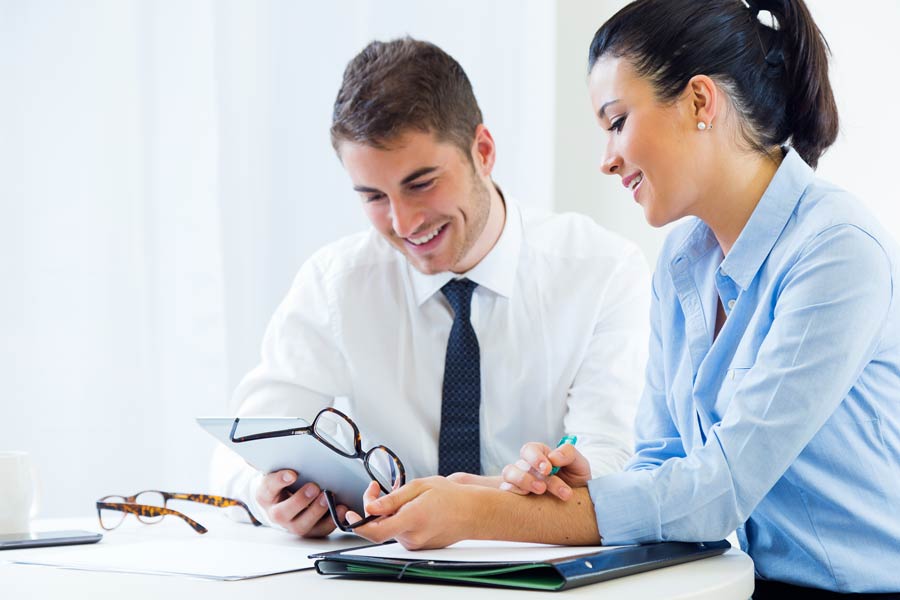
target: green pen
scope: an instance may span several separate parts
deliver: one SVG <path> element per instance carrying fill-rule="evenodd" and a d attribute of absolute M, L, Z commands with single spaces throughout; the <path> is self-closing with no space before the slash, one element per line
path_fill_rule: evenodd
<path fill-rule="evenodd" d="M 577 436 L 573 435 L 566 435 L 561 439 L 557 445 L 557 449 L 567 443 L 574 446 L 577 441 Z M 550 475 L 555 475 L 561 468 L 555 465 L 550 471 Z"/>

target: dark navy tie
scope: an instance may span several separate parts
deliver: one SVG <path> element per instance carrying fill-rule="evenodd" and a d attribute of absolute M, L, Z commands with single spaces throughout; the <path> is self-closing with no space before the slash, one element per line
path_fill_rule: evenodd
<path fill-rule="evenodd" d="M 467 279 L 451 280 L 441 289 L 454 311 L 454 319 L 448 341 L 445 364 L 439 445 L 439 474 L 444 476 L 456 472 L 481 474 L 480 451 L 480 354 L 478 341 L 470 320 L 471 297 L 477 284 Z"/>

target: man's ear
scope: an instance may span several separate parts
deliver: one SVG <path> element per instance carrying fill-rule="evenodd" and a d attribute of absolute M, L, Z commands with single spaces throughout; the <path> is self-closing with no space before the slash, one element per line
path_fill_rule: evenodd
<path fill-rule="evenodd" d="M 473 164 L 477 173 L 484 177 L 490 177 L 496 158 L 496 147 L 492 136 L 485 125 L 479 124 L 476 129 L 471 151 L 471 156 Z"/>
<path fill-rule="evenodd" d="M 696 123 L 704 123 L 703 128 L 711 127 L 717 116 L 719 104 L 719 89 L 713 80 L 705 75 L 696 75 L 690 79 L 687 85 L 687 92 L 690 105 L 691 115 Z"/>

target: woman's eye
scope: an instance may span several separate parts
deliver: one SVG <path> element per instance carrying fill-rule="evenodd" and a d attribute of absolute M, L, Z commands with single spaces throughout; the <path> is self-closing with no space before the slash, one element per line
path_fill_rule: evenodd
<path fill-rule="evenodd" d="M 366 202 L 374 202 L 380 200 L 385 197 L 384 194 L 374 194 L 366 197 Z"/>
<path fill-rule="evenodd" d="M 626 118 L 627 117 L 623 116 L 612 121 L 611 125 L 608 131 L 615 131 L 621 134 Z"/>

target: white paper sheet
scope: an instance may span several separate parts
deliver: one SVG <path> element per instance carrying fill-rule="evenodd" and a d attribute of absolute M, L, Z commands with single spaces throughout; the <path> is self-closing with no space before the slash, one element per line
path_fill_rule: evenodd
<path fill-rule="evenodd" d="M 428 560 L 462 562 L 536 562 L 602 552 L 617 546 L 562 546 L 528 543 L 496 541 L 466 540 L 442 549 L 413 551 L 404 549 L 400 544 L 390 544 L 366 548 L 345 552 L 344 555 L 352 555 L 413 560 Z"/>
<path fill-rule="evenodd" d="M 131 518 L 118 529 L 104 533 L 104 538 L 98 544 L 5 551 L 0 557 L 13 563 L 51 566 L 81 570 L 188 576 L 207 579 L 236 580 L 312 568 L 313 562 L 308 555 L 361 545 L 366 541 L 356 536 L 340 535 L 321 540 L 305 540 L 282 530 L 235 523 L 219 515 L 206 514 L 197 518 L 210 530 L 201 536 L 176 519 L 167 519 L 158 524 L 144 525 Z"/>

